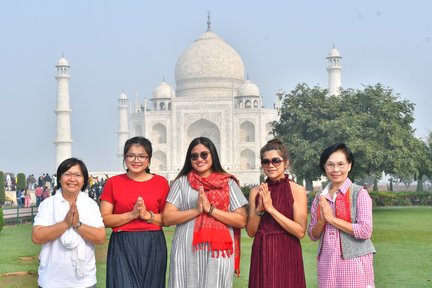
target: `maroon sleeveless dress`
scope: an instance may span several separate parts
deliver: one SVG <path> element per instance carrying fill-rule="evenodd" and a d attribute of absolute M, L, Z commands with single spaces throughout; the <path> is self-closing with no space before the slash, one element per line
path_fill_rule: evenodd
<path fill-rule="evenodd" d="M 262 216 L 256 235 L 253 242 L 250 267 L 249 284 L 249 288 L 274 288 L 278 287 L 289 288 L 297 288 L 306 287 L 301 245 L 300 240 L 286 231 L 267 213 Z M 277 210 L 289 218 L 293 220 L 293 205 L 294 201 L 287 174 L 284 179 L 277 181 L 266 180 L 271 194 L 273 205 Z"/>

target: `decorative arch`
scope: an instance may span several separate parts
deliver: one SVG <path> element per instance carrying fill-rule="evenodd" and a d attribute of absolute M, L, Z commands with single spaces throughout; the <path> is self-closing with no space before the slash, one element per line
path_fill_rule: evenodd
<path fill-rule="evenodd" d="M 256 154 L 250 149 L 246 149 L 240 152 L 240 169 L 245 170 L 254 170 L 256 169 L 255 164 L 255 160 Z"/>
<path fill-rule="evenodd" d="M 222 154 L 221 147 L 221 135 L 219 127 L 214 123 L 205 119 L 201 119 L 194 122 L 188 127 L 187 132 L 187 140 L 186 138 L 187 143 L 185 143 L 185 147 L 189 147 L 188 146 L 192 140 L 198 137 L 206 137 L 210 139 L 215 145 L 218 152 L 220 158 Z"/>
<path fill-rule="evenodd" d="M 248 108 L 252 108 L 252 102 L 250 100 L 246 100 L 245 104 L 245 108 L 248 109 Z"/>
<path fill-rule="evenodd" d="M 240 141 L 241 143 L 250 142 L 255 142 L 255 127 L 253 123 L 249 121 L 244 121 L 246 122 L 241 123 L 240 128 Z"/>
<path fill-rule="evenodd" d="M 258 100 L 255 100 L 253 104 L 254 109 L 255 108 L 258 108 Z"/>
<path fill-rule="evenodd" d="M 156 171 L 156 172 L 161 171 L 167 171 L 167 158 L 165 153 L 161 151 L 154 151 L 152 155 L 151 164 L 150 168 L 152 173 L 153 172 Z"/>
<path fill-rule="evenodd" d="M 166 107 L 164 102 L 160 102 L 159 105 L 159 110 L 162 111 L 166 110 Z"/>
<path fill-rule="evenodd" d="M 151 139 L 156 143 L 167 143 L 167 131 L 166 127 L 162 124 L 160 123 L 156 123 L 152 128 Z"/>

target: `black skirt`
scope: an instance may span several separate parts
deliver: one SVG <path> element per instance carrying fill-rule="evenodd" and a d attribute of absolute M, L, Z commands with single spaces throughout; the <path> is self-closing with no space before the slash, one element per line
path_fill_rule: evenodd
<path fill-rule="evenodd" d="M 156 231 L 120 232 L 113 232 L 111 235 L 108 250 L 107 262 L 106 285 L 107 288 L 118 288 L 122 287 L 133 288 L 164 288 L 166 283 L 167 249 L 165 237 L 161 229 Z"/>

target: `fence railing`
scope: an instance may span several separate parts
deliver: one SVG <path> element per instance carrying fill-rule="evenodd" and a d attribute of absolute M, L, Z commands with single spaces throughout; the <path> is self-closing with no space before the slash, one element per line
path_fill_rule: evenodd
<path fill-rule="evenodd" d="M 34 218 L 38 211 L 38 206 L 24 207 L 15 206 L 17 207 L 10 207 L 4 206 L 2 207 L 3 211 L 3 217 L 5 225 L 9 225 L 25 223 L 32 222 Z"/>

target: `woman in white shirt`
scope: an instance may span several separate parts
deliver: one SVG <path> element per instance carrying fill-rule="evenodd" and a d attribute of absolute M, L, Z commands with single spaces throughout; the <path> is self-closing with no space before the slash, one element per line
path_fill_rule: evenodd
<path fill-rule="evenodd" d="M 34 221 L 32 233 L 32 241 L 36 244 L 41 244 L 42 248 L 39 258 L 40 263 L 38 271 L 38 285 L 43 288 L 68 287 L 96 287 L 96 265 L 94 249 L 94 245 L 104 243 L 106 234 L 101 215 L 97 203 L 90 198 L 83 192 L 88 185 L 88 172 L 86 166 L 80 159 L 70 158 L 63 161 L 57 169 L 58 181 L 57 185 L 59 189 L 56 194 L 41 203 Z"/>

